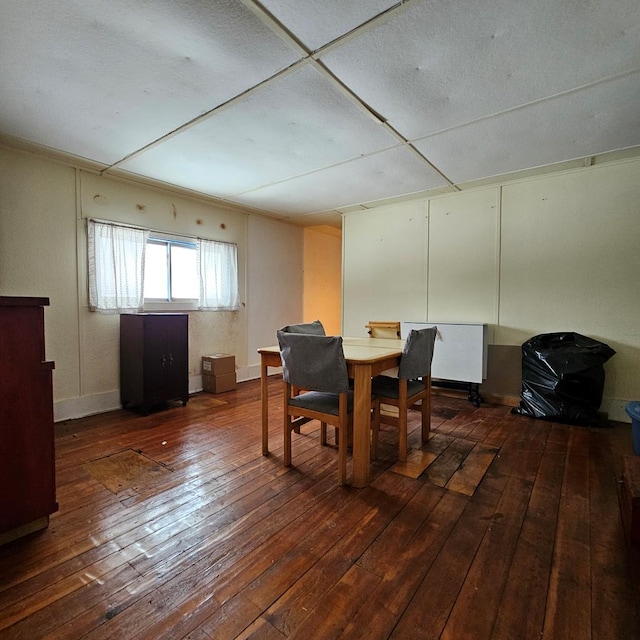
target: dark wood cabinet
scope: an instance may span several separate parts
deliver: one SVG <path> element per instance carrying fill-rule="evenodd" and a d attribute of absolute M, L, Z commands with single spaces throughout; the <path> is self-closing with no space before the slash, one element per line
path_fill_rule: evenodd
<path fill-rule="evenodd" d="M 52 375 L 54 363 L 45 361 L 44 323 L 44 306 L 50 305 L 48 298 L 0 297 L 0 544 L 46 527 L 51 513 L 57 511 L 55 483 L 55 462 L 53 416 Z"/>
<path fill-rule="evenodd" d="M 152 406 L 171 400 L 179 399 L 186 405 L 188 398 L 188 314 L 147 314 L 124 314 L 120 316 L 120 370 L 121 400 L 123 407 L 134 406 L 138 407 L 146 414 Z"/>

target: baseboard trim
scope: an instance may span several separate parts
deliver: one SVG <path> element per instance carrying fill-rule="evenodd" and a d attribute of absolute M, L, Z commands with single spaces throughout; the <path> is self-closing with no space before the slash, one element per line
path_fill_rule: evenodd
<path fill-rule="evenodd" d="M 121 409 L 120 394 L 119 389 L 107 392 L 61 400 L 54 402 L 54 422 L 58 423 L 68 420 L 77 419 Z M 260 378 L 260 365 L 252 367 L 239 368 L 236 372 L 238 382 Z M 202 374 L 189 377 L 189 394 L 203 391 Z"/>

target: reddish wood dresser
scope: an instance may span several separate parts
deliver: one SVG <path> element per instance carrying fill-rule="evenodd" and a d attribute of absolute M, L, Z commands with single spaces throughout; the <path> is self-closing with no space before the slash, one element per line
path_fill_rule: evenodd
<path fill-rule="evenodd" d="M 0 544 L 46 527 L 49 521 L 49 515 L 59 509 L 56 500 L 52 384 L 53 362 L 45 362 L 44 323 L 44 306 L 49 305 L 49 298 L 11 297 L 0 297 Z"/>

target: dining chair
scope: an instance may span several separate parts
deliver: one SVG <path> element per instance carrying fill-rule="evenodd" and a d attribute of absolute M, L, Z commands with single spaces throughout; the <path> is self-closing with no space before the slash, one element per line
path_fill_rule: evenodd
<path fill-rule="evenodd" d="M 346 471 L 347 449 L 353 424 L 353 391 L 349 389 L 347 366 L 344 354 L 342 337 L 291 333 L 278 330 L 277 335 L 283 368 L 284 394 L 284 466 L 292 466 L 292 434 L 300 425 L 315 419 L 321 422 L 321 444 L 326 446 L 326 433 L 327 423 L 335 427 L 338 447 L 338 481 L 340 485 L 346 484 Z M 372 423 L 375 429 L 379 429 L 379 401 L 371 397 Z M 297 395 L 292 395 L 292 386 L 306 391 Z"/>
<path fill-rule="evenodd" d="M 431 365 L 437 330 L 436 326 L 418 330 L 411 330 L 406 340 L 400 360 L 397 378 L 384 375 L 375 376 L 372 380 L 372 394 L 383 404 L 391 405 L 398 408 L 398 418 L 392 417 L 383 414 L 377 424 L 372 426 L 372 457 L 376 459 L 379 434 L 379 421 L 398 427 L 398 457 L 400 461 L 407 461 L 407 431 L 408 411 L 414 403 L 421 399 L 421 426 L 423 443 L 428 440 L 430 428 L 431 398 Z"/>
<path fill-rule="evenodd" d="M 287 333 L 315 335 L 325 336 L 326 334 L 324 327 L 319 319 L 309 323 L 302 323 L 287 325 L 280 330 Z M 292 389 L 292 395 L 298 395 L 300 390 L 295 385 Z M 299 426 L 295 428 L 296 433 L 300 433 Z"/>
<path fill-rule="evenodd" d="M 281 331 L 289 333 L 318 335 L 325 336 L 326 334 L 325 330 L 320 320 L 316 320 L 309 323 L 303 323 L 288 325 L 282 328 Z"/>

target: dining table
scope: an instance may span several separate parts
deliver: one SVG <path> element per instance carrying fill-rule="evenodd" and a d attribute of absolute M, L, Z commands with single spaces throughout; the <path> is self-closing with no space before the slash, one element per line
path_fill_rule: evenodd
<path fill-rule="evenodd" d="M 343 349 L 349 376 L 354 382 L 353 451 L 353 459 L 352 486 L 359 487 L 367 486 L 370 481 L 370 414 L 371 378 L 385 371 L 398 366 L 404 345 L 405 339 L 358 337 L 343 337 Z M 268 368 L 282 366 L 278 345 L 258 349 L 261 359 L 262 454 L 266 456 L 269 452 L 268 443 L 269 434 L 268 405 Z"/>

